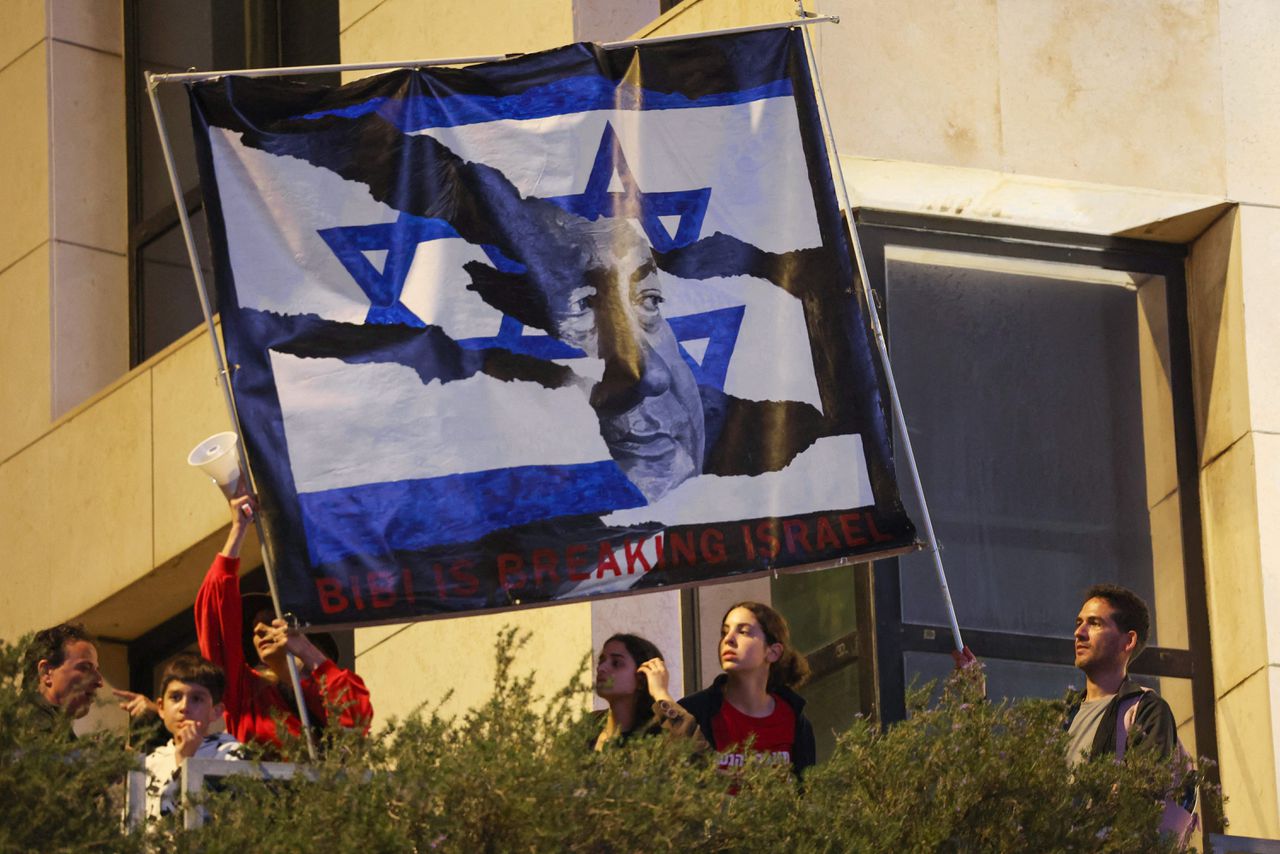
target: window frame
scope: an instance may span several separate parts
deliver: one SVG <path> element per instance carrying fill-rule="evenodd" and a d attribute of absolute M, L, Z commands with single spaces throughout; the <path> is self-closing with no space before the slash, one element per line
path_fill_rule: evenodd
<path fill-rule="evenodd" d="M 211 0 L 221 21 L 227 22 L 210 34 L 214 64 L 231 69 L 326 64 L 340 61 L 338 0 Z M 140 52 L 142 37 L 141 0 L 123 0 L 128 231 L 127 252 L 129 321 L 129 364 L 132 369 L 149 358 L 146 335 L 144 295 L 140 257 L 147 247 L 181 225 L 177 206 L 173 201 L 148 216 L 144 215 L 142 186 L 144 169 L 142 140 L 153 131 L 154 119 L 143 79 L 144 65 Z M 204 206 L 198 183 L 183 195 L 187 215 L 193 218 Z M 307 75 L 309 82 L 341 83 L 340 74 Z M 169 346 L 170 342 L 154 349 L 153 355 Z"/>
<path fill-rule="evenodd" d="M 1161 276 L 1165 278 L 1176 473 L 1178 486 L 1188 650 L 1152 646 L 1143 651 L 1130 670 L 1137 675 L 1190 679 L 1197 752 L 1216 762 L 1218 756 L 1213 679 L 1203 551 L 1198 454 L 1192 386 L 1193 380 L 1187 300 L 1186 260 L 1189 252 L 1185 245 L 966 221 L 952 218 L 863 209 L 855 212 L 855 221 L 874 298 L 886 339 L 892 335 L 892 318 L 886 315 L 885 255 L 889 245 L 1072 264 Z M 903 622 L 898 558 L 875 563 L 873 603 L 876 631 L 876 675 L 879 718 L 884 725 L 906 718 L 904 655 L 909 652 L 950 653 L 952 646 L 950 626 Z M 1073 646 L 1068 638 L 963 629 L 966 642 L 981 657 L 1031 663 L 1074 665 Z"/>

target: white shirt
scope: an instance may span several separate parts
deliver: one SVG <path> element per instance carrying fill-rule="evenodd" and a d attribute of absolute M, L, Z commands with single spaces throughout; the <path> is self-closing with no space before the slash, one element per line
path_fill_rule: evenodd
<path fill-rule="evenodd" d="M 176 748 L 172 740 L 148 754 L 144 762 L 148 775 L 146 810 L 148 818 L 155 818 L 172 813 L 180 802 L 181 768 L 175 761 Z M 224 732 L 214 735 L 207 735 L 195 752 L 194 758 L 238 759 L 240 749 L 244 746 L 228 733 Z"/>

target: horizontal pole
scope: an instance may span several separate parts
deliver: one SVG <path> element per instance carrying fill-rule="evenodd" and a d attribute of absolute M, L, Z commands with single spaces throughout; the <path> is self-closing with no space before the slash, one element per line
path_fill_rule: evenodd
<path fill-rule="evenodd" d="M 498 55 L 338 64 L 170 73 L 145 73 L 148 84 L 201 82 L 227 76 L 249 77 L 253 78 L 321 74 L 349 71 L 382 70 L 473 64 L 503 60 L 524 55 L 514 53 Z M 803 19 L 737 27 L 681 35 L 663 36 L 605 43 L 600 46 L 607 49 L 642 46 L 682 40 L 734 34 L 822 23 L 839 23 L 839 16 L 817 16 Z"/>
<path fill-rule="evenodd" d="M 608 49 L 638 46 L 683 40 L 744 33 L 788 27 L 794 27 L 825 23 L 839 23 L 839 16 L 828 15 L 811 17 L 761 24 L 722 29 L 688 34 L 652 37 L 601 44 L 601 47 Z"/>
<path fill-rule="evenodd" d="M 186 72 L 158 74 L 147 73 L 147 79 L 152 84 L 179 82 L 200 82 L 226 76 L 253 77 L 257 78 L 278 76 L 322 74 L 346 71 L 393 69 L 449 65 L 463 65 L 502 60 L 520 54 L 447 58 L 443 59 L 407 61 L 392 61 L 283 67 Z"/>

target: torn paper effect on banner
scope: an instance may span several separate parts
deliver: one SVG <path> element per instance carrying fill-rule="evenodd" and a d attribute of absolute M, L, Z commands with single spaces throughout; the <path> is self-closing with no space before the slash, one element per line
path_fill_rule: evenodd
<path fill-rule="evenodd" d="M 404 70 L 334 88 L 231 77 L 192 86 L 193 115 L 225 338 L 245 439 L 258 483 L 285 607 L 315 624 L 359 624 L 605 595 L 913 548 L 915 531 L 898 498 L 878 364 L 827 165 L 800 37 L 777 30 L 611 50 L 580 45 L 467 69 Z"/>

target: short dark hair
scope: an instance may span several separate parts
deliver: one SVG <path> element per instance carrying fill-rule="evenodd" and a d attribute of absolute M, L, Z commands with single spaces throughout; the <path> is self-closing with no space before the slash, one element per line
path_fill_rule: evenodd
<path fill-rule="evenodd" d="M 665 660 L 656 645 L 641 636 L 629 633 L 617 633 L 608 638 L 601 647 L 615 641 L 622 644 L 637 666 L 655 658 Z M 636 725 L 648 719 L 655 701 L 649 691 L 647 678 L 641 675 L 637 675 L 634 705 L 634 724 Z"/>
<path fill-rule="evenodd" d="M 35 691 L 39 678 L 39 662 L 43 660 L 48 662 L 50 666 L 56 668 L 65 661 L 67 644 L 82 641 L 96 643 L 96 638 L 80 623 L 63 623 L 40 631 L 35 634 L 25 654 L 23 671 L 25 688 Z"/>
<path fill-rule="evenodd" d="M 1113 619 L 1122 632 L 1136 632 L 1137 643 L 1129 661 L 1134 661 L 1146 646 L 1150 627 L 1150 613 L 1147 605 L 1143 599 L 1131 590 L 1116 584 L 1102 583 L 1091 586 L 1085 593 L 1084 602 L 1097 598 L 1105 600 L 1114 610 Z"/>
<path fill-rule="evenodd" d="M 221 702 L 226 682 L 225 673 L 220 666 L 194 653 L 184 653 L 177 656 L 165 667 L 160 680 L 159 697 L 163 698 L 169 682 L 176 681 L 198 685 L 208 690 L 215 705 Z"/>

